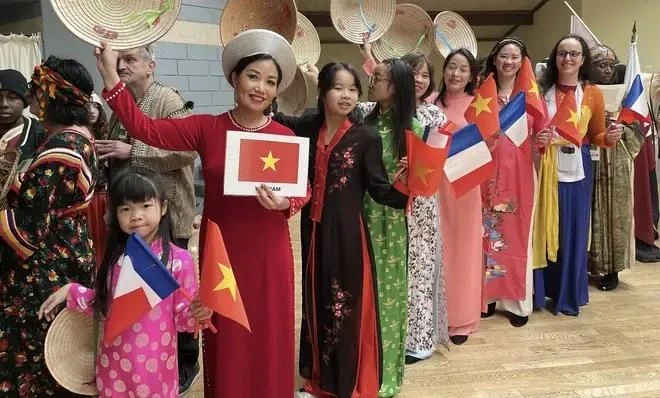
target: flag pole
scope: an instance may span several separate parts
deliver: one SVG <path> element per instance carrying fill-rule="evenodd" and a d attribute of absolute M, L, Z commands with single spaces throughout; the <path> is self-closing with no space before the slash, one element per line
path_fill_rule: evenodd
<path fill-rule="evenodd" d="M 570 5 L 567 1 L 564 1 L 565 4 L 569 9 L 573 15 L 577 18 L 596 41 L 599 45 L 602 45 L 602 43 L 593 33 L 586 24 L 576 12 Z"/>
<path fill-rule="evenodd" d="M 631 43 L 635 43 L 637 40 L 636 19 L 633 25 L 632 32 Z"/>

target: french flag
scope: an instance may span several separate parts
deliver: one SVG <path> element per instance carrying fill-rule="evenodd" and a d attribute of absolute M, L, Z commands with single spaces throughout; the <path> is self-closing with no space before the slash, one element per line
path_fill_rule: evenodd
<path fill-rule="evenodd" d="M 168 270 L 139 236 L 134 233 L 128 239 L 121 263 L 121 267 L 107 318 L 105 323 L 104 340 L 106 344 L 111 344 L 117 336 L 140 319 L 177 290 L 180 286 Z"/>
<path fill-rule="evenodd" d="M 528 137 L 528 126 L 526 108 L 525 93 L 521 91 L 500 111 L 499 117 L 501 134 L 506 135 L 518 148 L 522 145 Z"/>
<path fill-rule="evenodd" d="M 469 124 L 458 131 L 452 136 L 449 148 L 449 154 L 444 166 L 444 170 L 456 197 L 460 197 L 492 176 L 494 169 L 494 163 L 490 152 L 479 130 L 475 124 Z"/>
<path fill-rule="evenodd" d="M 637 120 L 642 127 L 643 131 L 650 133 L 650 125 L 651 121 L 649 109 L 646 99 L 647 98 L 641 78 L 641 71 L 636 43 L 636 40 L 630 43 L 628 60 L 624 82 L 626 89 L 626 94 L 622 103 L 622 109 L 619 116 L 619 121 L 630 124 Z"/>

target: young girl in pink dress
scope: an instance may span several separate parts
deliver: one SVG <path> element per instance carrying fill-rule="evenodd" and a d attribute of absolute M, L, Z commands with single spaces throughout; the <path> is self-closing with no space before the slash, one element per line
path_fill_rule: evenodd
<path fill-rule="evenodd" d="M 136 168 L 128 170 L 116 178 L 110 190 L 110 201 L 113 216 L 108 237 L 108 247 L 98 273 L 96 290 L 74 283 L 67 284 L 49 297 L 40 308 L 38 315 L 51 321 L 55 316 L 57 307 L 66 301 L 69 309 L 92 315 L 97 309 L 103 317 L 108 313 L 122 264 L 122 257 L 127 239 L 135 231 L 167 267 L 189 297 L 197 297 L 198 285 L 194 262 L 187 251 L 170 243 L 170 220 L 165 190 L 160 180 L 150 171 Z M 210 311 L 199 304 L 197 300 L 191 305 L 181 291 L 177 290 L 129 328 L 125 330 L 110 344 L 100 341 L 98 349 L 96 368 L 96 383 L 100 397 L 179 397 L 177 356 L 177 332 L 194 332 L 196 321 L 210 318 Z"/>

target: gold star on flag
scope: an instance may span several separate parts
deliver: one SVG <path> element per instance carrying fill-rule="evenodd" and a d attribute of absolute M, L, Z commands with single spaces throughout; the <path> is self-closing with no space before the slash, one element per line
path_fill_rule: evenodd
<path fill-rule="evenodd" d="M 579 121 L 580 118 L 579 117 L 578 113 L 573 111 L 574 110 L 569 109 L 570 114 L 571 116 L 565 121 L 573 123 L 576 128 L 577 128 Z"/>
<path fill-rule="evenodd" d="M 229 290 L 230 293 L 235 302 L 236 296 L 237 285 L 235 277 L 232 268 L 223 264 L 217 263 L 223 275 L 223 279 L 212 291 L 217 291 L 225 289 Z"/>
<path fill-rule="evenodd" d="M 530 78 L 531 87 L 528 91 L 528 92 L 534 94 L 538 99 L 539 95 L 539 92 L 537 83 L 535 78 Z"/>
<path fill-rule="evenodd" d="M 417 165 L 414 169 L 414 173 L 416 177 L 417 177 L 422 181 L 424 185 L 428 185 L 428 182 L 426 176 L 434 171 L 432 170 L 434 169 L 429 169 L 424 167 L 421 165 Z"/>
<path fill-rule="evenodd" d="M 268 156 L 266 157 L 260 157 L 260 158 L 264 163 L 263 170 L 261 171 L 264 171 L 268 169 L 273 169 L 271 170 L 276 171 L 276 163 L 281 159 L 273 157 L 272 151 L 269 151 Z"/>
<path fill-rule="evenodd" d="M 493 98 L 489 97 L 485 98 L 480 95 L 482 94 L 477 94 L 477 98 L 474 102 L 469 105 L 474 108 L 475 108 L 477 117 L 479 116 L 481 112 L 485 111 L 489 113 L 493 113 L 492 112 L 488 105 L 492 99 Z"/>

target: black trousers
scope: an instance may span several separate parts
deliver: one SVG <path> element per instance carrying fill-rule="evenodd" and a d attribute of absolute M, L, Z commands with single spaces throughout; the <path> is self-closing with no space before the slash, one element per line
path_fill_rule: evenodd
<path fill-rule="evenodd" d="M 178 333 L 178 344 L 177 348 L 178 354 L 178 359 L 179 375 L 184 374 L 183 369 L 191 370 L 198 362 L 199 354 L 199 347 L 198 339 L 191 333 Z M 188 239 L 173 239 L 173 243 L 180 248 L 187 249 L 188 243 Z"/>

